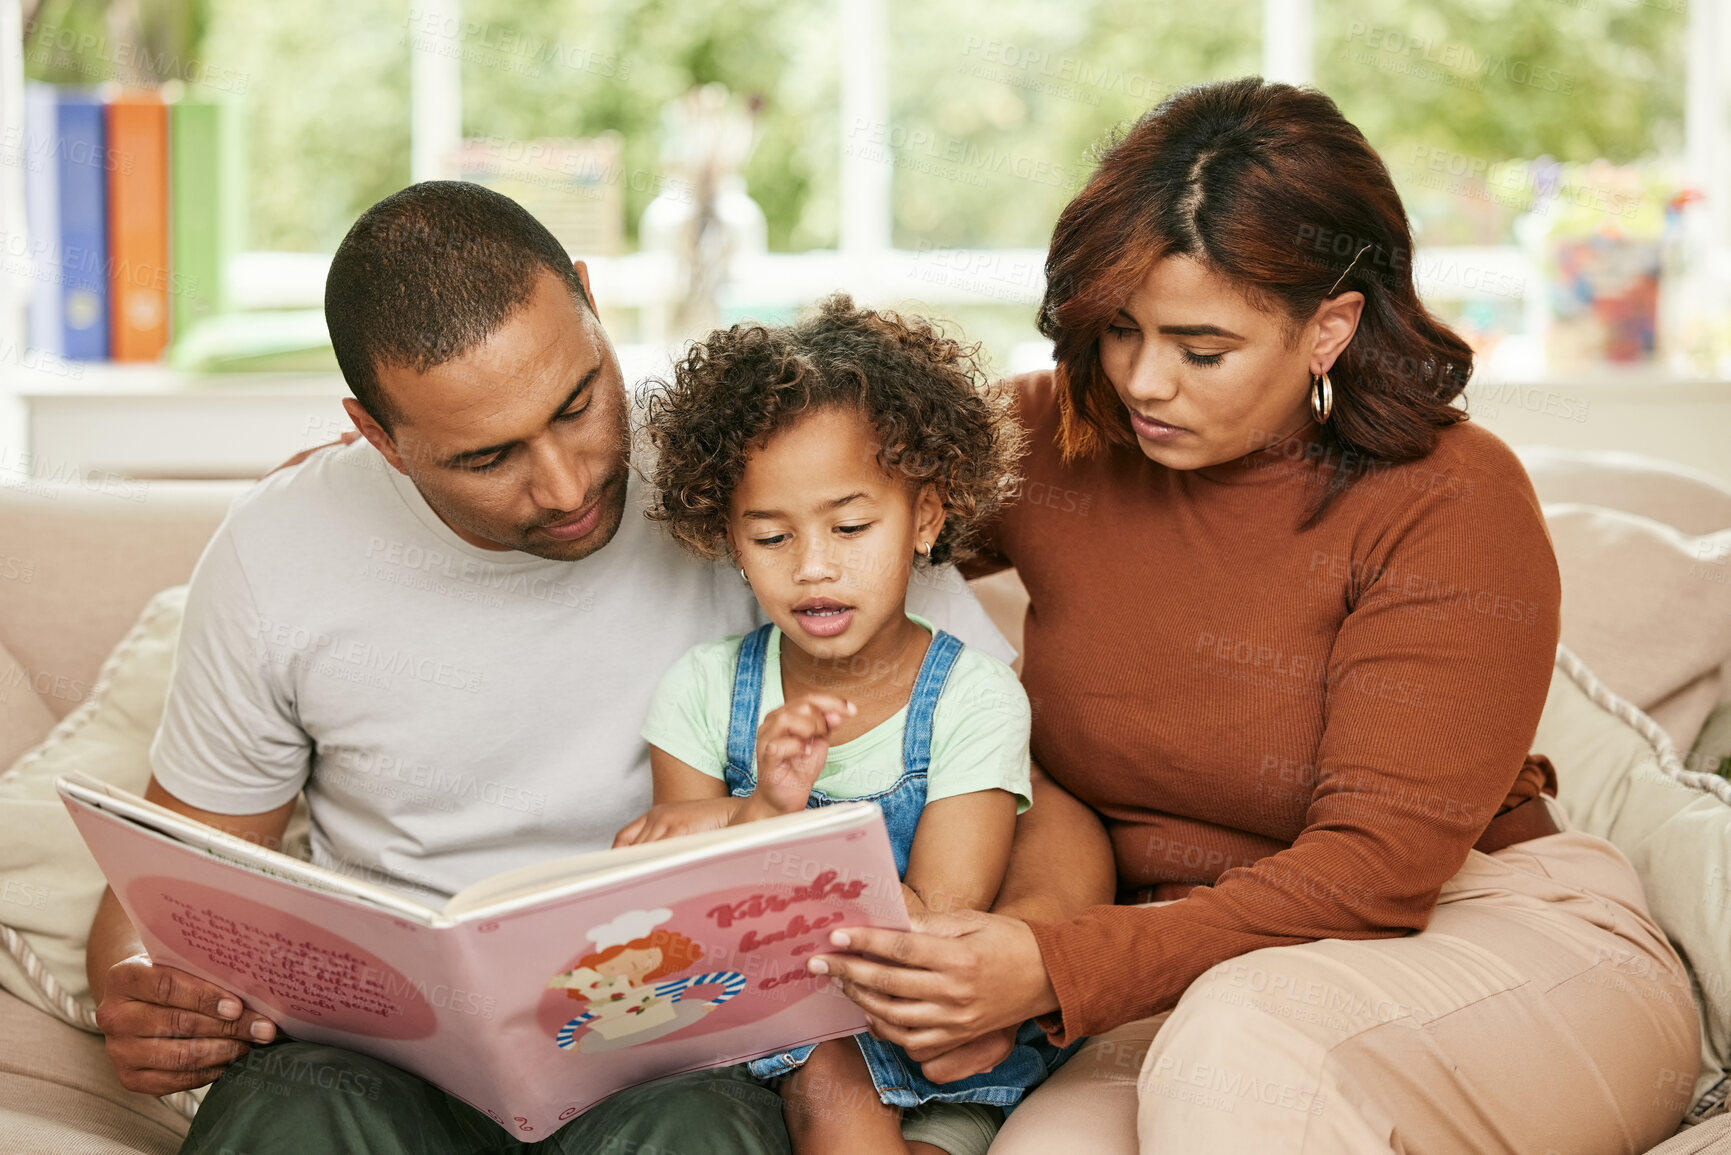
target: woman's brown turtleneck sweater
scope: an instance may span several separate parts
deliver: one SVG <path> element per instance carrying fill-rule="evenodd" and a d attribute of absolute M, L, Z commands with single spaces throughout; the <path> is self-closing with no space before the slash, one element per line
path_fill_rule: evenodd
<path fill-rule="evenodd" d="M 1033 707 L 1032 756 L 1053 778 L 1101 814 L 1115 850 L 1121 894 L 1162 883 L 1207 883 L 1165 907 L 1107 906 L 1033 929 L 1062 1008 L 1048 1026 L 1056 1041 L 1094 1033 L 1167 1008 L 1210 966 L 1252 950 L 1319 939 L 1388 937 L 1424 927 L 1438 895 L 1493 815 L 1544 789 L 1549 767 L 1526 758 L 1544 702 L 1559 630 L 1559 571 L 1533 489 L 1512 451 L 1472 422 L 1441 429 L 1434 451 L 1414 463 L 1370 469 L 1308 530 L 1299 529 L 1316 495 L 1315 427 L 1219 467 L 1168 470 L 1129 446 L 1063 465 L 1056 444 L 1057 402 L 1050 372 L 1020 379 L 1018 413 L 1032 440 L 1022 497 L 993 530 L 994 561 L 1015 566 L 1029 593 L 1022 676 Z"/>

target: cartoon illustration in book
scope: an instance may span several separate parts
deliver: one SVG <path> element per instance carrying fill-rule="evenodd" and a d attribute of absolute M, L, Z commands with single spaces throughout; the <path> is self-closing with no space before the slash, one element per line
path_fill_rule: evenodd
<path fill-rule="evenodd" d="M 563 988 L 569 998 L 588 1003 L 588 1007 L 558 1030 L 555 1040 L 559 1048 L 586 1053 L 622 1049 L 669 1035 L 693 1023 L 745 990 L 748 980 L 734 970 L 704 973 L 677 978 L 668 977 L 693 967 L 704 956 L 702 947 L 678 931 L 655 929 L 672 917 L 671 909 L 631 910 L 608 922 L 591 928 L 585 935 L 596 948 L 547 982 L 548 989 Z M 685 994 L 696 987 L 721 987 L 720 994 L 704 1000 L 685 1000 Z"/>

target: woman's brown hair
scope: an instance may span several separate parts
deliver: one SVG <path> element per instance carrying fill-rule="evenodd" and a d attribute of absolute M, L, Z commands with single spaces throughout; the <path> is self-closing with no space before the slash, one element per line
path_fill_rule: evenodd
<path fill-rule="evenodd" d="M 1309 519 L 1319 517 L 1331 498 L 1370 468 L 1422 457 L 1434 447 L 1438 429 L 1466 416 L 1455 404 L 1473 369 L 1471 348 L 1421 304 L 1414 283 L 1410 227 L 1389 173 L 1366 139 L 1322 92 L 1249 78 L 1184 89 L 1145 114 L 1106 151 L 1088 183 L 1059 216 L 1049 251 L 1038 329 L 1055 343 L 1062 452 L 1068 460 L 1135 440 L 1123 407 L 1099 366 L 1099 338 L 1158 259 L 1179 254 L 1198 260 L 1298 326 L 1329 296 L 1356 289 L 1366 300 L 1356 333 L 1330 370 L 1334 406 L 1316 453 L 1336 466 Z"/>

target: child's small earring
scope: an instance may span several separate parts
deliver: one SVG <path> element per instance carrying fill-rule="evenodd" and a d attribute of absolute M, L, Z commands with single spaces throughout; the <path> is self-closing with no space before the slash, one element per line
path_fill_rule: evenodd
<path fill-rule="evenodd" d="M 739 572 L 743 583 L 749 588 L 751 584 L 750 581 L 743 567 L 740 567 Z"/>

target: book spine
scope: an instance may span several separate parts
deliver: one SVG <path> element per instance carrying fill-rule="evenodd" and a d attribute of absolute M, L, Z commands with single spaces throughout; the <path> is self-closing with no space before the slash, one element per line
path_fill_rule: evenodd
<path fill-rule="evenodd" d="M 110 149 L 119 162 L 109 173 L 110 303 L 111 356 L 118 361 L 155 361 L 167 345 L 171 283 L 168 244 L 168 114 L 166 105 L 152 94 L 128 95 L 107 106 Z"/>
<path fill-rule="evenodd" d="M 172 299 L 172 336 L 176 341 L 196 322 L 228 310 L 225 271 L 238 246 L 242 210 L 240 108 L 231 102 L 181 100 L 172 106 L 170 117 L 170 218 L 171 266 L 176 290 Z"/>
<path fill-rule="evenodd" d="M 26 218 L 32 262 L 28 315 L 28 340 L 30 347 L 60 356 L 65 354 L 62 308 L 61 244 L 57 161 L 60 139 L 57 123 L 58 96 L 53 86 L 31 83 L 26 89 L 25 143 L 22 155 L 25 170 Z"/>
<path fill-rule="evenodd" d="M 108 170 L 114 159 L 107 146 L 103 105 L 89 94 L 61 91 L 58 102 L 55 162 L 58 189 L 59 249 L 56 268 L 59 276 L 63 355 L 72 360 L 100 360 L 108 357 L 109 327 L 107 214 Z"/>

